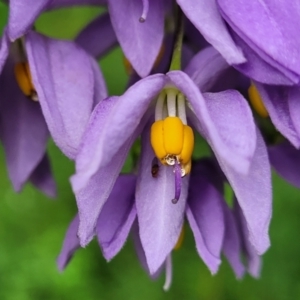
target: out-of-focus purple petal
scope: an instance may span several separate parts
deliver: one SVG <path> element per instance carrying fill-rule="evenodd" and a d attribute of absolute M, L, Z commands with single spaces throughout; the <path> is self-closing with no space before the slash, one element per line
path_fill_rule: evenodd
<path fill-rule="evenodd" d="M 74 158 L 77 152 L 80 141 L 93 107 L 94 99 L 94 86 L 95 82 L 94 75 L 95 70 L 92 66 L 92 58 L 74 43 L 67 41 L 52 40 L 34 32 L 29 32 L 26 38 L 26 47 L 33 80 L 49 130 L 54 140 L 65 154 L 70 158 Z"/>
<path fill-rule="evenodd" d="M 241 260 L 242 247 L 238 229 L 237 226 L 238 225 L 232 212 L 227 206 L 224 200 L 223 207 L 225 223 L 225 233 L 223 245 L 223 252 L 235 273 L 237 278 L 242 278 L 245 272 L 245 268 Z"/>
<path fill-rule="evenodd" d="M 254 155 L 252 159 L 248 174 L 242 174 L 237 172 L 223 159 L 216 153 L 215 153 L 221 167 L 236 195 L 239 205 L 240 205 L 246 220 L 250 242 L 252 243 L 258 254 L 264 253 L 270 245 L 270 242 L 268 233 L 272 210 L 271 170 L 265 144 L 258 130 L 257 129 L 256 137 L 257 135 L 256 147 Z"/>
<path fill-rule="evenodd" d="M 287 142 L 283 142 L 283 143 L 276 145 L 268 147 L 269 157 L 272 165 L 275 169 L 278 174 L 291 184 L 300 189 L 300 150 L 294 148 L 291 144 Z"/>
<path fill-rule="evenodd" d="M 57 264 L 60 271 L 63 271 L 72 257 L 74 253 L 80 246 L 79 240 L 77 236 L 77 234 L 79 223 L 79 218 L 77 214 L 70 224 L 66 233 L 61 251 L 57 259 Z"/>
<path fill-rule="evenodd" d="M 235 202 L 234 209 L 234 214 L 237 221 L 238 227 L 240 230 L 241 237 L 244 250 L 246 256 L 247 264 L 247 270 L 252 276 L 256 278 L 259 277 L 261 268 L 261 259 L 257 252 L 255 248 L 249 239 L 249 233 L 248 226 L 241 208 L 237 202 Z"/>
<path fill-rule="evenodd" d="M 9 60 L 6 64 L 0 77 L 0 93 L 1 97 L 0 106 L 0 137 L 4 147 L 9 175 L 15 190 L 20 191 L 22 187 L 30 177 L 32 173 L 39 164 L 44 156 L 46 149 L 46 145 L 49 133 L 44 119 L 39 104 L 27 98 L 21 91 L 15 79 L 13 63 Z"/>
<path fill-rule="evenodd" d="M 286 89 L 288 98 L 287 98 L 291 119 L 293 123 L 295 129 L 296 129 L 298 137 L 300 137 L 300 126 L 299 121 L 300 107 L 299 103 L 300 93 L 300 88 L 297 86 L 293 86 L 295 87 L 287 87 Z"/>
<path fill-rule="evenodd" d="M 282 72 L 271 65 L 264 60 L 245 43 L 239 36 L 234 33 L 232 33 L 236 42 L 241 48 L 247 60 L 244 64 L 237 64 L 233 66 L 242 73 L 254 80 L 258 81 L 265 84 L 284 85 L 292 85 L 298 82 L 297 76 L 292 73 L 288 77 L 282 73 Z"/>
<path fill-rule="evenodd" d="M 171 202 L 174 197 L 175 186 L 173 168 L 161 165 L 158 172 L 158 176 L 154 178 L 151 173 L 152 161 L 155 155 L 150 144 L 150 129 L 148 128 L 142 133 L 142 151 L 137 183 L 136 194 L 136 205 L 140 231 L 140 237 L 146 257 L 148 266 L 151 274 L 155 273 L 163 263 L 174 247 L 179 237 L 182 228 L 186 203 L 188 188 L 188 176 L 182 179 L 182 186 L 180 198 L 176 205 Z"/>
<path fill-rule="evenodd" d="M 186 213 L 192 230 L 194 234 L 197 249 L 199 254 L 210 270 L 214 274 L 216 273 L 221 262 L 220 257 L 224 234 L 224 219 L 222 207 L 222 197 L 213 185 L 210 184 L 205 178 L 197 176 L 197 173 L 192 173 L 191 178 L 189 195 L 187 209 Z"/>
<path fill-rule="evenodd" d="M 143 77 L 147 76 L 150 72 L 161 47 L 163 39 L 164 13 L 163 1 L 159 0 L 155 0 L 149 1 L 149 10 L 145 22 L 140 22 L 139 20 L 142 15 L 143 9 L 143 1 L 139 0 L 121 0 L 123 1 L 108 0 L 108 4 L 111 21 L 117 36 L 119 42 L 123 50 L 125 55 L 139 75 Z"/>
<path fill-rule="evenodd" d="M 99 66 L 97 62 L 97 61 L 92 59 L 91 62 L 91 66 L 93 71 L 94 79 L 94 87 L 93 106 L 92 105 L 93 109 L 97 104 L 108 96 L 106 84 L 103 76 L 102 72 L 99 71 Z"/>
<path fill-rule="evenodd" d="M 299 6 L 297 1 L 290 1 L 288 4 L 283 1 L 276 1 L 264 0 L 260 1 L 234 0 L 222 0 L 218 2 L 222 15 L 228 23 L 243 39 L 253 49 L 266 61 L 285 74 L 290 71 L 294 72 L 299 78 L 300 72 L 300 54 L 299 50 L 300 46 L 299 35 L 300 22 L 299 15 Z"/>
<path fill-rule="evenodd" d="M 82 143 L 93 143 L 93 147 L 87 147 L 84 149 L 90 149 L 88 153 L 83 154 L 78 157 L 77 164 L 78 170 L 84 172 L 87 177 L 95 173 L 98 168 L 105 165 L 110 162 L 112 157 L 116 154 L 123 145 L 125 141 L 129 139 L 139 125 L 142 129 L 143 120 L 142 119 L 148 108 L 152 100 L 157 96 L 164 86 L 165 82 L 165 76 L 161 74 L 157 74 L 141 80 L 130 88 L 121 96 L 116 98 L 116 103 L 112 109 L 108 117 L 109 121 L 100 126 L 95 123 L 90 122 L 90 127 L 94 132 L 92 137 Z M 108 113 L 104 110 L 105 117 Z"/>
<path fill-rule="evenodd" d="M 94 57 L 98 58 L 105 54 L 113 47 L 117 44 L 117 39 L 115 33 L 111 24 L 110 17 L 108 13 L 106 13 L 101 15 L 95 19 L 84 28 L 76 38 L 76 43 L 77 43 L 90 54 Z"/>
<path fill-rule="evenodd" d="M 7 34 L 5 29 L 1 38 L 0 49 L 0 73 L 1 73 L 5 63 L 8 57 L 9 51 L 9 47 L 10 43 Z"/>
<path fill-rule="evenodd" d="M 60 8 L 63 7 L 73 6 L 86 5 L 105 5 L 107 2 L 107 0 L 52 0 L 47 6 L 47 10 Z"/>
<path fill-rule="evenodd" d="M 98 241 L 102 249 L 104 257 L 109 261 L 120 251 L 126 241 L 128 235 L 136 216 L 136 211 L 134 203 L 134 197 L 136 180 L 136 176 L 132 175 L 120 175 L 116 181 L 112 191 L 100 214 L 97 224 L 96 230 L 98 238 Z"/>
<path fill-rule="evenodd" d="M 295 147 L 300 148 L 300 137 L 296 129 L 293 121 L 291 116 L 290 103 L 291 101 L 296 100 L 294 90 L 299 90 L 295 87 L 279 86 L 270 86 L 261 84 L 255 81 L 254 83 L 261 96 L 265 106 L 275 127 L 276 127 L 278 131 L 282 133 Z M 295 123 L 298 123 L 297 119 Z"/>
<path fill-rule="evenodd" d="M 209 142 L 213 150 L 239 172 L 246 173 L 249 167 L 250 161 L 253 155 L 255 147 L 255 128 L 252 114 L 247 102 L 238 92 L 232 90 L 211 94 L 205 94 L 205 98 L 201 93 L 193 81 L 184 73 L 180 71 L 174 71 L 166 74 L 171 80 L 187 98 L 191 106 L 196 117 L 192 118 L 193 124 L 197 129 Z"/>
<path fill-rule="evenodd" d="M 47 155 L 45 155 L 40 162 L 33 172 L 30 177 L 30 181 L 39 189 L 44 192 L 48 196 L 53 198 L 56 197 L 56 184 L 52 175 L 50 163 Z"/>
<path fill-rule="evenodd" d="M 219 51 L 228 62 L 230 64 L 237 64 L 245 62 L 245 58 L 242 52 L 234 42 L 231 37 L 228 31 L 225 23 L 220 14 L 215 0 L 203 0 L 199 1 L 189 0 L 176 0 L 185 14 L 211 45 Z"/>
<path fill-rule="evenodd" d="M 183 72 L 187 73 L 194 82 L 199 88 L 203 92 L 208 91 L 216 82 L 221 73 L 230 67 L 224 59 L 213 47 L 208 47 L 203 50 L 197 53 L 191 60 L 188 65 Z"/>
<path fill-rule="evenodd" d="M 11 41 L 13 41 L 20 37 L 24 35 L 27 31 L 33 24 L 38 16 L 51 0 L 38 0 L 40 1 L 32 0 L 9 0 L 9 10 L 8 31 L 8 35 Z"/>

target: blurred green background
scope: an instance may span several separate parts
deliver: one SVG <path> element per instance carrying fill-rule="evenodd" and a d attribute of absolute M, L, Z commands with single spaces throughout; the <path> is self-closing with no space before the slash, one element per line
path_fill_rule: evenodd
<path fill-rule="evenodd" d="M 182 248 L 173 254 L 173 283 L 170 291 L 166 293 L 162 290 L 164 276 L 153 282 L 140 266 L 135 254 L 132 241 L 128 241 L 121 253 L 111 263 L 106 263 L 95 240 L 85 249 L 79 250 L 64 273 L 59 273 L 55 263 L 67 227 L 76 212 L 76 207 L 68 179 L 73 172 L 73 163 L 64 157 L 51 141 L 49 149 L 54 175 L 58 184 L 58 199 L 50 200 L 29 185 L 18 195 L 14 192 L 8 178 L 4 161 L 3 148 L 0 152 L 1 171 L 0 192 L 1 204 L 0 217 L 0 299 L 28 300 L 37 299 L 196 299 L 300 299 L 300 244 L 298 235 L 300 230 L 300 194 L 298 190 L 291 187 L 277 176 L 273 175 L 274 187 L 274 210 L 271 231 L 272 246 L 264 257 L 261 278 L 256 280 L 247 275 L 243 280 L 237 281 L 227 262 L 223 261 L 219 273 L 213 277 L 196 253 L 195 246 L 191 232 L 188 229 Z M 36 23 L 37 30 L 55 38 L 73 38 L 80 29 L 102 11 L 94 8 L 71 8 L 43 14 Z M 120 94 L 124 90 L 127 78 L 122 63 L 122 54 L 119 48 L 103 58 L 100 63 L 111 94 Z M 7 7 L 0 2 L 0 26 L 2 31 L 7 19 Z"/>

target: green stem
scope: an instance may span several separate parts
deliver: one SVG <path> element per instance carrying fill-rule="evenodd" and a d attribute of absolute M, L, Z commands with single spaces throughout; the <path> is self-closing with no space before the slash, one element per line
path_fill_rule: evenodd
<path fill-rule="evenodd" d="M 172 56 L 170 67 L 170 71 L 177 70 L 181 70 L 181 65 L 182 47 L 184 31 L 184 21 L 183 14 L 180 8 L 178 6 L 178 16 L 177 18 L 178 24 L 176 32 L 176 38 Z"/>

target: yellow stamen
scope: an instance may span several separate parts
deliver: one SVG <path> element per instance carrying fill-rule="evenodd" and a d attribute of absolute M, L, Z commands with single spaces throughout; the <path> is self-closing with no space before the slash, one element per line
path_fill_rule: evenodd
<path fill-rule="evenodd" d="M 173 250 L 178 250 L 182 245 L 184 238 L 185 233 L 184 226 L 183 226 L 181 231 L 177 242 L 176 245 L 175 245 Z"/>
<path fill-rule="evenodd" d="M 176 158 L 182 166 L 185 175 L 189 173 L 191 169 L 191 159 L 192 153 L 194 146 L 194 137 L 192 129 L 188 126 L 183 124 L 180 118 L 176 117 L 167 117 L 166 119 L 157 121 L 152 124 L 151 131 L 151 144 L 157 158 L 165 165 L 171 165 L 170 161 Z"/>
<path fill-rule="evenodd" d="M 253 83 L 252 82 L 248 90 L 249 99 L 253 108 L 261 117 L 266 118 L 269 116 L 268 112 L 263 103 L 263 101 L 257 89 Z"/>
<path fill-rule="evenodd" d="M 16 63 L 14 69 L 15 77 L 19 87 L 24 94 L 29 97 L 34 101 L 38 101 L 37 94 L 33 84 L 31 74 L 29 68 L 29 64 L 26 62 L 22 62 L 20 63 Z"/>

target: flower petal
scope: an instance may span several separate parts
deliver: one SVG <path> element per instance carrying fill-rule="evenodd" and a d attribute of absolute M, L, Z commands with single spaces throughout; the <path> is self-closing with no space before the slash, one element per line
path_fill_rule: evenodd
<path fill-rule="evenodd" d="M 191 106 L 196 117 L 191 116 L 194 125 L 197 129 L 207 140 L 216 154 L 216 152 L 234 168 L 239 172 L 246 173 L 249 167 L 251 159 L 253 155 L 255 147 L 255 127 L 252 113 L 246 100 L 236 91 L 230 90 L 218 93 L 202 95 L 198 88 L 190 78 L 184 73 L 180 71 L 174 71 L 167 74 L 171 80 L 187 98 Z"/>
<path fill-rule="evenodd" d="M 254 83 L 261 97 L 273 123 L 277 130 L 283 134 L 295 147 L 300 148 L 300 135 L 294 125 L 298 123 L 297 118 L 295 123 L 293 122 L 292 115 L 291 107 L 294 101 L 298 100 L 297 93 L 293 92 L 299 90 L 295 87 L 277 86 L 270 86 L 261 84 L 255 81 Z M 295 106 L 298 104 L 296 102 Z"/>
<path fill-rule="evenodd" d="M 5 29 L 1 38 L 0 49 L 0 75 L 2 71 L 2 70 L 7 59 L 9 54 L 9 49 L 10 43 L 7 35 L 7 31 Z"/>
<path fill-rule="evenodd" d="M 63 7 L 73 6 L 84 5 L 105 5 L 107 2 L 107 0 L 52 0 L 47 6 L 47 10 L 60 8 Z"/>
<path fill-rule="evenodd" d="M 35 32 L 31 32 L 27 35 L 26 42 L 26 47 L 34 85 L 36 89 L 43 112 L 51 134 L 54 140 L 65 154 L 71 158 L 75 157 L 82 136 L 92 110 L 94 101 L 95 71 L 91 57 L 84 51 L 72 42 L 55 40 L 47 38 Z"/>
<path fill-rule="evenodd" d="M 268 232 L 272 209 L 271 171 L 269 161 L 265 144 L 258 130 L 257 131 L 257 137 L 255 153 L 252 159 L 248 174 L 242 174 L 237 172 L 223 159 L 216 153 L 215 153 L 221 167 L 230 184 L 233 189 L 246 220 L 250 242 L 252 243 L 258 254 L 264 253 L 268 248 L 270 244 Z"/>
<path fill-rule="evenodd" d="M 245 62 L 245 58 L 242 52 L 236 45 L 232 39 L 227 29 L 226 25 L 219 12 L 218 8 L 216 4 L 216 0 L 203 0 L 199 1 L 189 0 L 177 0 L 177 2 L 185 14 L 211 45 L 219 51 L 228 62 L 230 64 L 237 64 Z"/>
<path fill-rule="evenodd" d="M 90 121 L 90 128 L 89 130 L 94 132 L 84 143 L 93 143 L 93 147 L 85 147 L 85 149 L 89 149 L 87 154 L 85 151 L 78 155 L 77 166 L 79 171 L 87 177 L 92 176 L 100 166 L 105 166 L 122 147 L 125 141 L 129 139 L 137 128 L 138 127 L 143 128 L 144 121 L 142 119 L 148 108 L 151 102 L 163 88 L 165 83 L 165 76 L 161 74 L 157 74 L 141 80 L 126 91 L 124 95 L 116 98 L 116 103 L 109 113 L 103 107 L 103 113 L 100 113 L 101 108 L 95 108 L 101 116 L 98 119 L 105 117 L 109 120 L 101 125 Z M 147 119 L 146 115 L 144 119 Z"/>
<path fill-rule="evenodd" d="M 99 217 L 96 230 L 98 238 L 98 241 L 102 249 L 104 257 L 109 261 L 119 252 L 125 243 L 132 225 L 136 217 L 136 210 L 134 204 L 134 198 L 136 179 L 135 175 L 120 175 L 116 181 L 112 191 L 107 201 L 104 205 Z"/>
<path fill-rule="evenodd" d="M 259 1 L 235 0 L 223 0 L 218 2 L 222 15 L 228 23 L 241 37 L 256 52 L 266 61 L 285 74 L 285 70 L 294 72 L 298 77 L 299 82 L 300 68 L 300 42 L 298 37 L 300 25 L 299 14 L 299 7 L 297 2 L 291 1 L 287 4 L 282 1 L 263 0 Z"/>
<path fill-rule="evenodd" d="M 300 174 L 299 170 L 300 166 L 300 150 L 294 148 L 291 144 L 287 142 L 283 142 L 283 143 L 269 147 L 268 150 L 271 163 L 274 168 L 279 175 L 291 184 L 300 189 Z"/>
<path fill-rule="evenodd" d="M 53 198 L 56 197 L 56 184 L 52 175 L 50 163 L 47 155 L 45 155 L 42 159 L 41 161 L 33 172 L 30 177 L 30 181 L 39 189 L 48 196 Z"/>
<path fill-rule="evenodd" d="M 51 0 L 38 0 L 40 1 L 32 0 L 9 0 L 9 10 L 8 31 L 8 35 L 11 41 L 13 41 L 22 36 L 28 31 L 35 21 L 38 16 Z"/>
<path fill-rule="evenodd" d="M 96 18 L 83 29 L 76 38 L 76 43 L 80 45 L 84 49 L 95 58 L 99 58 L 105 54 L 113 47 L 117 44 L 117 39 L 111 23 L 109 14 L 105 13 Z"/>
<path fill-rule="evenodd" d="M 188 188 L 188 177 L 182 178 L 182 186 L 180 200 L 175 205 L 171 201 L 174 197 L 175 188 L 173 168 L 165 166 L 160 166 L 157 178 L 152 177 L 151 171 L 152 165 L 152 161 L 155 156 L 150 143 L 150 127 L 142 133 L 142 146 L 141 159 L 137 182 L 136 195 L 136 205 L 140 231 L 140 237 L 146 257 L 148 266 L 151 274 L 155 273 L 163 263 L 174 247 L 179 237 L 183 224 L 184 214 L 186 203 Z"/>
<path fill-rule="evenodd" d="M 60 271 L 63 271 L 71 259 L 76 250 L 81 247 L 80 246 L 79 239 L 78 240 L 77 234 L 79 223 L 79 218 L 77 214 L 70 224 L 68 228 L 66 233 L 61 251 L 57 259 L 57 264 Z"/>
<path fill-rule="evenodd" d="M 111 21 L 120 44 L 126 57 L 130 62 L 138 74 L 142 77 L 147 76 L 150 72 L 161 47 L 163 39 L 164 13 L 163 1 L 159 0 L 155 0 L 149 1 L 149 10 L 145 22 L 141 23 L 139 20 L 142 14 L 143 8 L 143 2 L 140 0 L 121 0 L 123 1 L 108 0 L 108 4 Z"/>
<path fill-rule="evenodd" d="M 220 54 L 212 47 L 208 47 L 203 50 L 197 53 L 190 61 L 188 65 L 185 69 L 184 72 L 190 76 L 190 77 L 199 88 L 203 92 L 208 91 L 212 87 L 219 77 L 222 72 L 229 68 L 228 64 Z"/>
<path fill-rule="evenodd" d="M 221 195 L 214 186 L 209 183 L 205 178 L 201 177 L 198 173 L 192 172 L 190 184 L 190 188 L 187 209 L 186 213 L 192 230 L 194 234 L 197 249 L 199 254 L 212 273 L 212 275 L 216 273 L 221 262 L 220 256 L 222 247 L 225 227 L 224 226 L 224 219 L 222 207 L 222 202 L 223 200 Z"/>
<path fill-rule="evenodd" d="M 44 156 L 49 133 L 39 104 L 27 98 L 21 91 L 15 79 L 13 68 L 13 63 L 9 60 L 6 64 L 0 77 L 0 92 L 1 96 L 0 107 L 0 117 L 1 121 L 0 132 L 0 137 L 4 147 L 9 175 L 15 190 L 20 191 L 25 183 L 28 181 L 32 173 L 39 164 Z"/>

